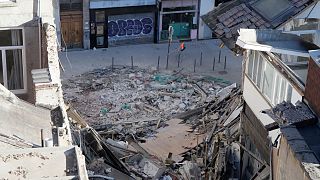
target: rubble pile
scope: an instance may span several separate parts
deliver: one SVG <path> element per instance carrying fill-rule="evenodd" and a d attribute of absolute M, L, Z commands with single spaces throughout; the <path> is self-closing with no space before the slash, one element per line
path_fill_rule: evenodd
<path fill-rule="evenodd" d="M 152 135 L 154 130 L 165 125 L 165 121 L 169 119 L 175 114 L 200 107 L 205 102 L 215 98 L 216 92 L 220 91 L 226 82 L 211 77 L 199 76 L 193 76 L 177 71 L 160 73 L 151 68 L 145 69 L 134 68 L 123 66 L 116 66 L 103 69 L 98 69 L 81 75 L 64 82 L 64 91 L 66 101 L 73 104 L 74 108 L 79 112 L 89 125 L 93 126 L 97 130 L 110 130 L 105 134 L 137 134 L 142 133 L 141 136 Z M 205 93 L 203 89 L 206 89 Z"/>
<path fill-rule="evenodd" d="M 160 73 L 152 69 L 141 69 L 122 66 L 95 70 L 72 79 L 65 83 L 66 98 L 74 107 L 69 106 L 68 113 L 72 123 L 71 127 L 75 141 L 82 149 L 86 157 L 92 175 L 98 174 L 113 177 L 112 171 L 107 167 L 119 167 L 116 169 L 135 179 L 220 179 L 239 178 L 240 168 L 240 152 L 241 144 L 239 144 L 240 113 L 242 109 L 241 91 L 235 84 L 229 85 L 214 78 L 184 74 L 180 71 Z M 75 110 L 79 111 L 80 115 Z"/>

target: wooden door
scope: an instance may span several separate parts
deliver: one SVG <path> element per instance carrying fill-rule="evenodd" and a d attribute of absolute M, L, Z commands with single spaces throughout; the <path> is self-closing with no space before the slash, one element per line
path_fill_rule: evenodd
<path fill-rule="evenodd" d="M 82 48 L 83 46 L 83 25 L 82 14 L 71 13 L 69 14 L 64 13 L 62 14 L 61 15 L 61 26 L 62 36 L 61 38 L 63 47 L 72 48 Z"/>

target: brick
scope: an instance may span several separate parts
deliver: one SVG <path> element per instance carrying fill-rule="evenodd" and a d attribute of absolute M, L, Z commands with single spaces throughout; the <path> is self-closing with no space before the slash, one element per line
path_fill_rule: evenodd
<path fill-rule="evenodd" d="M 233 8 L 229 11 L 231 14 L 232 15 L 237 13 L 238 11 L 236 7 Z"/>
<path fill-rule="evenodd" d="M 229 24 L 228 28 L 232 28 L 234 26 L 238 24 L 236 20 L 233 21 L 233 22 Z"/>
<path fill-rule="evenodd" d="M 229 33 L 230 31 L 230 29 L 229 28 L 225 28 L 222 30 L 226 33 Z"/>
<path fill-rule="evenodd" d="M 253 17 L 249 20 L 254 23 L 258 21 L 259 20 L 255 17 Z"/>
<path fill-rule="evenodd" d="M 249 19 L 250 20 L 253 16 L 249 14 L 246 14 L 247 19 Z"/>
<path fill-rule="evenodd" d="M 252 23 L 249 21 L 247 21 L 245 22 L 246 26 L 248 26 L 249 27 Z"/>
<path fill-rule="evenodd" d="M 243 9 L 244 8 L 240 5 L 238 6 L 236 6 L 236 7 L 238 11 L 242 11 Z"/>
<path fill-rule="evenodd" d="M 225 35 L 226 38 L 231 38 L 232 36 L 231 32 L 227 33 Z"/>
<path fill-rule="evenodd" d="M 320 96 L 319 92 L 320 86 L 320 67 L 312 60 L 309 61 L 308 69 L 307 80 L 305 90 L 305 97 L 311 107 L 315 112 L 319 117 L 320 115 Z"/>
<path fill-rule="evenodd" d="M 239 17 L 245 14 L 244 11 L 239 11 L 236 15 Z"/>
<path fill-rule="evenodd" d="M 245 12 L 249 13 L 253 12 L 247 7 L 245 7 L 244 10 Z"/>
<path fill-rule="evenodd" d="M 243 3 L 239 5 L 244 9 L 248 7 Z"/>
<path fill-rule="evenodd" d="M 240 17 L 242 18 L 242 21 L 248 21 L 248 18 L 245 16 Z"/>
<path fill-rule="evenodd" d="M 253 24 L 251 24 L 248 28 L 252 29 L 256 29 L 256 26 Z"/>
<path fill-rule="evenodd" d="M 221 23 L 217 23 L 219 24 L 216 24 L 216 27 L 220 29 L 223 29 L 224 27 L 225 26 Z"/>
<path fill-rule="evenodd" d="M 222 14 L 218 16 L 217 19 L 221 22 L 225 21 L 225 19 L 224 14 Z"/>
<path fill-rule="evenodd" d="M 214 32 L 218 35 L 220 36 L 224 34 L 224 31 L 220 29 L 216 29 Z"/>

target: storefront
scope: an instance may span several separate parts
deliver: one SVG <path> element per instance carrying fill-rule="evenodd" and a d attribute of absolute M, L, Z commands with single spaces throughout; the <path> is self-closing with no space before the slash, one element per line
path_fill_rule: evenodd
<path fill-rule="evenodd" d="M 182 39 L 186 40 L 191 39 L 197 39 L 197 33 L 199 17 L 198 13 L 199 1 L 197 0 L 163 0 L 161 3 L 160 19 L 159 34 L 158 34 L 160 41 L 167 40 L 168 38 L 168 32 L 169 26 L 172 26 L 174 30 L 173 33 L 173 39 Z"/>
<path fill-rule="evenodd" d="M 158 16 L 157 5 L 156 0 L 132 1 L 127 1 L 117 1 L 118 3 L 103 1 L 94 1 L 90 2 L 90 36 L 91 48 L 95 47 L 98 48 L 103 48 L 122 45 L 133 44 L 152 43 L 157 42 L 157 32 Z"/>

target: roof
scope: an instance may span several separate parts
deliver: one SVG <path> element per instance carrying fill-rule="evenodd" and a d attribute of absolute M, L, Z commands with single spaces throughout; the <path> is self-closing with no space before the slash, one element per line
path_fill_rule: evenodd
<path fill-rule="evenodd" d="M 245 49 L 258 50 L 258 51 L 271 52 L 275 53 L 292 55 L 306 57 L 310 57 L 309 50 L 315 50 L 320 48 L 316 44 L 311 43 L 304 40 L 300 37 L 296 35 L 287 33 L 283 33 L 282 31 L 278 30 L 266 30 L 244 29 L 240 29 L 239 33 L 240 35 L 237 40 L 236 44 Z"/>
<path fill-rule="evenodd" d="M 273 108 L 269 110 L 266 110 L 265 113 L 267 114 L 273 119 L 277 122 L 282 125 L 288 125 L 303 126 L 317 123 L 317 119 L 313 113 L 311 111 L 307 105 L 299 101 L 298 101 L 295 106 L 292 103 L 288 102 L 283 102 L 277 105 Z"/>
<path fill-rule="evenodd" d="M 241 28 L 260 29 L 264 29 L 275 28 L 284 23 L 289 19 L 297 14 L 313 3 L 313 0 L 279 0 L 277 3 L 277 0 L 272 0 L 274 4 L 277 4 L 279 8 L 275 7 L 272 7 L 272 3 L 267 2 L 271 5 L 267 8 L 263 3 L 267 0 L 251 0 L 247 1 L 241 0 L 235 0 L 220 4 L 217 8 L 202 17 L 203 21 L 212 29 L 215 35 L 219 38 L 231 49 L 235 49 L 235 42 L 238 35 L 237 31 Z M 270 14 L 278 14 L 271 17 L 270 18 Z M 277 11 L 269 13 L 268 10 Z M 283 6 L 279 7 L 281 3 Z"/>
<path fill-rule="evenodd" d="M 51 115 L 49 110 L 43 108 L 37 107 L 18 98 L 12 93 L 0 84 L 0 148 L 14 147 L 18 147 L 41 146 L 41 128 L 44 133 L 44 139 L 52 138 L 51 121 Z"/>

